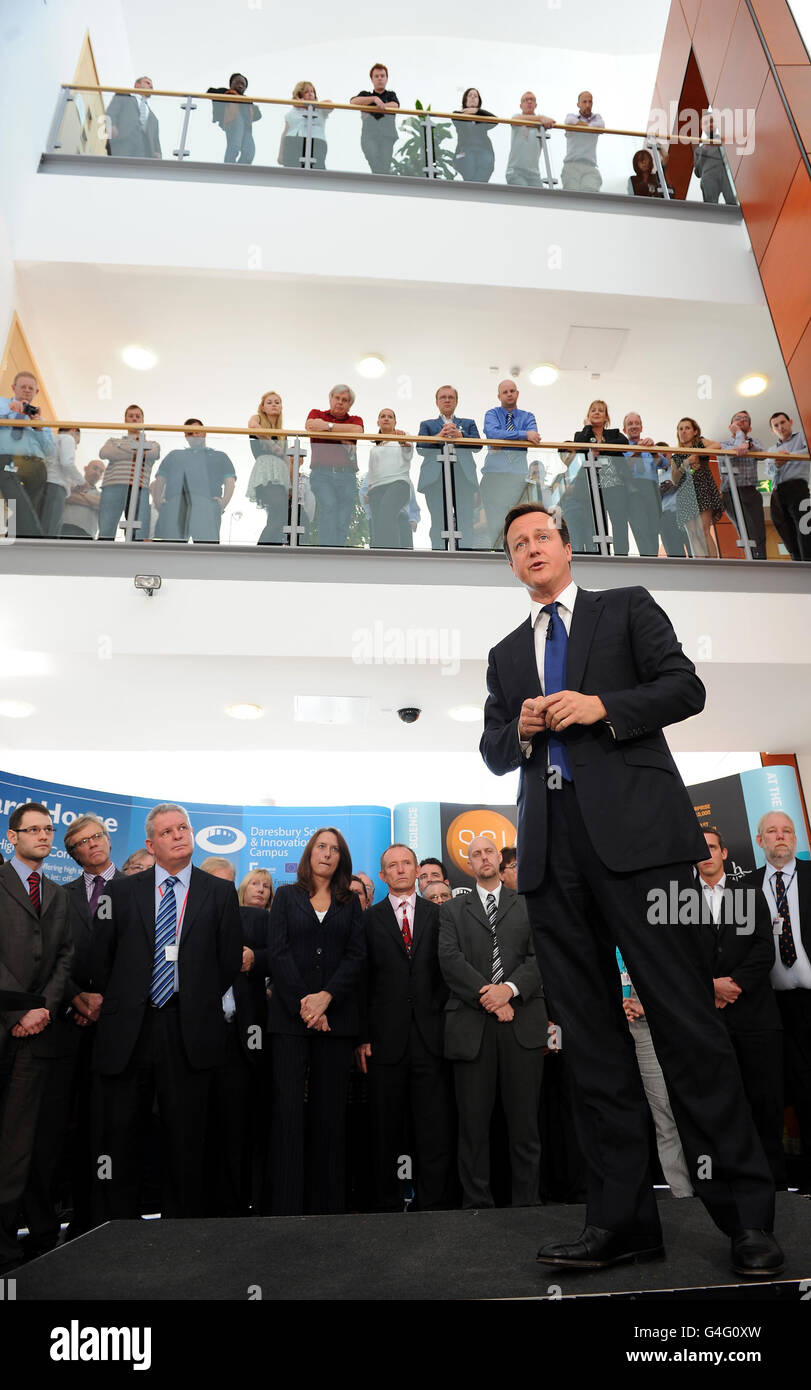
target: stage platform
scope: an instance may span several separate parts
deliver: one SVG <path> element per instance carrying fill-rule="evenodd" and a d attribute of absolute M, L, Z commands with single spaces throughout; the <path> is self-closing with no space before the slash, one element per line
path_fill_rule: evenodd
<path fill-rule="evenodd" d="M 683 1298 L 797 1299 L 800 1280 L 811 1280 L 811 1197 L 778 1194 L 776 1231 L 786 1255 L 785 1272 L 771 1282 L 741 1280 L 730 1270 L 728 1241 L 717 1231 L 698 1200 L 661 1198 L 660 1207 L 667 1254 L 666 1260 L 593 1272 L 558 1270 L 535 1262 L 536 1249 L 546 1241 L 575 1238 L 584 1225 L 584 1208 L 552 1204 L 541 1208 L 321 1217 L 112 1222 L 24 1266 L 15 1273 L 17 1301 L 155 1300 L 284 1301 L 518 1300 L 602 1298 L 648 1300 Z"/>

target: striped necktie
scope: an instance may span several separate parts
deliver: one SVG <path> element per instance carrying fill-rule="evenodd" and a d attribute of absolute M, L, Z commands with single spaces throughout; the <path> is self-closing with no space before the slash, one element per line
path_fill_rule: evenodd
<path fill-rule="evenodd" d="M 408 909 L 409 905 L 407 899 L 400 902 L 400 910 L 402 914 L 402 918 L 400 924 L 401 934 L 406 952 L 410 955 L 412 946 L 412 935 L 408 919 Z"/>
<path fill-rule="evenodd" d="M 164 881 L 162 895 L 155 926 L 155 951 L 151 989 L 151 1000 L 159 1008 L 166 1003 L 174 991 L 174 980 L 175 962 L 166 958 L 166 948 L 173 945 L 175 941 L 177 916 L 174 886 L 178 880 L 176 876 L 170 876 Z"/>
<path fill-rule="evenodd" d="M 30 900 L 35 911 L 39 917 L 41 903 L 39 874 L 35 871 L 29 875 L 27 880 Z"/>
<path fill-rule="evenodd" d="M 793 936 L 786 888 L 781 870 L 774 874 L 775 898 L 778 913 L 782 920 L 782 924 L 778 940 L 778 946 L 781 963 L 788 969 L 795 964 L 797 957 Z"/>
<path fill-rule="evenodd" d="M 508 434 L 515 434 L 516 432 L 514 421 L 514 413 L 511 411 L 506 411 L 505 429 Z"/>
<path fill-rule="evenodd" d="M 486 910 L 490 927 L 493 937 L 493 953 L 491 979 L 491 983 L 500 983 L 503 978 L 503 973 L 496 930 L 497 910 L 497 902 L 494 894 L 489 893 L 486 900 Z"/>

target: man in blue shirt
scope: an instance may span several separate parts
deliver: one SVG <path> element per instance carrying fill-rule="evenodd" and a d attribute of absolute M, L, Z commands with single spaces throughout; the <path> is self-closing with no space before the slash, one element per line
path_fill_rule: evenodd
<path fill-rule="evenodd" d="M 447 548 L 442 532 L 448 530 L 445 510 L 443 476 L 443 460 L 440 451 L 448 441 L 456 443 L 465 438 L 481 439 L 474 420 L 457 416 L 458 392 L 451 385 L 443 385 L 435 393 L 439 416 L 420 422 L 419 436 L 436 436 L 439 443 L 418 445 L 417 450 L 423 459 L 416 489 L 425 495 L 431 517 L 430 537 L 432 550 Z M 473 520 L 473 503 L 478 484 L 474 454 L 482 446 L 478 444 L 472 447 L 456 448 L 456 460 L 451 467 L 456 526 L 460 536 L 458 543 L 460 549 L 474 549 Z"/>
<path fill-rule="evenodd" d="M 624 454 L 630 461 L 629 498 L 628 503 L 629 521 L 640 555 L 654 556 L 658 554 L 661 516 L 661 497 L 658 479 L 658 456 L 649 452 Z M 653 447 L 653 440 L 648 437 L 642 438 L 642 417 L 636 412 L 628 412 L 624 418 L 622 429 L 631 445 Z"/>
<path fill-rule="evenodd" d="M 14 501 L 16 508 L 15 526 L 17 536 L 42 536 L 39 512 L 44 499 L 47 476 L 46 460 L 55 453 L 55 443 L 50 429 L 35 424 L 31 426 L 0 429 L 0 494 L 9 501 Z M 20 371 L 14 378 L 11 397 L 0 399 L 0 419 L 9 421 L 36 420 L 41 410 L 33 403 L 38 392 L 38 380 L 30 371 Z"/>
<path fill-rule="evenodd" d="M 218 542 L 221 516 L 233 493 L 236 477 L 233 465 L 225 453 L 207 447 L 201 421 L 190 417 L 183 424 L 201 428 L 188 430 L 185 436 L 188 448 L 169 451 L 161 464 L 153 484 L 153 499 L 160 512 L 156 532 L 156 539 L 187 541 L 190 535 L 193 541 Z"/>
<path fill-rule="evenodd" d="M 489 441 L 504 440 L 505 444 L 491 443 L 485 459 L 481 480 L 481 500 L 485 511 L 489 545 L 491 549 L 501 548 L 504 517 L 510 509 L 523 499 L 528 480 L 527 448 L 510 448 L 509 443 L 521 441 L 536 445 L 541 442 L 534 414 L 517 408 L 519 390 L 513 379 L 504 379 L 498 386 L 499 406 L 488 409 L 484 421 L 484 436 Z"/>
<path fill-rule="evenodd" d="M 774 461 L 774 489 L 771 496 L 771 517 L 792 560 L 811 560 L 811 504 L 809 500 L 809 460 L 787 458 Z M 770 426 L 778 441 L 777 451 L 787 456 L 809 452 L 803 430 L 794 430 L 793 420 L 783 411 L 777 411 L 770 418 Z"/>

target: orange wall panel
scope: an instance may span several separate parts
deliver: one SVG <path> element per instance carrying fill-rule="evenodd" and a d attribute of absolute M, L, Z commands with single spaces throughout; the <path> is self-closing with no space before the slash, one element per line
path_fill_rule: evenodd
<path fill-rule="evenodd" d="M 753 8 L 775 65 L 786 64 L 798 64 L 807 65 L 808 57 L 793 17 L 789 11 L 785 0 L 753 0 Z"/>
<path fill-rule="evenodd" d="M 723 66 L 735 18 L 742 0 L 703 0 L 693 36 L 693 46 L 708 96 L 713 104 L 719 75 Z"/>
<path fill-rule="evenodd" d="M 657 85 L 664 98 L 665 111 L 670 99 L 681 91 L 683 75 L 689 58 L 691 43 L 690 35 L 678 0 L 674 0 L 671 7 L 663 42 Z"/>
<path fill-rule="evenodd" d="M 701 7 L 701 0 L 680 0 L 681 6 L 689 33 L 693 34 Z"/>
<path fill-rule="evenodd" d="M 737 189 L 756 259 L 761 263 L 782 207 L 800 163 L 800 154 L 774 80 L 769 74 L 755 117 L 755 131 L 754 150 L 741 159 L 735 176 Z"/>
<path fill-rule="evenodd" d="M 767 59 L 746 5 L 741 4 L 735 19 L 727 51 L 712 101 L 715 108 L 728 108 L 735 112 L 746 112 L 757 108 L 769 70 Z M 736 116 L 736 124 L 741 118 Z M 746 126 L 739 126 L 743 131 Z"/>
<path fill-rule="evenodd" d="M 802 425 L 807 439 L 811 439 L 811 319 L 809 319 L 801 338 L 787 365 L 794 395 L 799 407 Z M 795 418 L 795 425 L 801 422 Z"/>
<path fill-rule="evenodd" d="M 811 222 L 811 182 L 804 164 L 800 163 L 776 224 L 765 255 L 760 264 L 760 272 L 784 358 L 791 358 L 806 329 L 811 301 L 811 257 L 809 253 L 809 226 Z M 811 387 L 807 380 L 799 398 L 807 401 L 811 392 Z"/>
<path fill-rule="evenodd" d="M 778 76 L 782 84 L 805 150 L 811 154 L 811 65 L 807 64 L 803 67 L 795 66 L 777 66 Z"/>

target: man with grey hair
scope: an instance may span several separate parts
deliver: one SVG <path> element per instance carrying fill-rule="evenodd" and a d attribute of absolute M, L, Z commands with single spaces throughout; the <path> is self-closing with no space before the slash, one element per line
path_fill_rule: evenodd
<path fill-rule="evenodd" d="M 155 862 L 154 856 L 149 853 L 144 847 L 136 850 L 127 858 L 122 866 L 122 874 L 125 876 L 131 876 L 142 872 L 153 867 Z"/>
<path fill-rule="evenodd" d="M 189 1217 L 203 1214 L 204 1146 L 212 1075 L 226 1058 L 226 1027 L 221 1001 L 242 965 L 242 930 L 234 885 L 191 867 L 194 839 L 186 809 L 171 802 L 154 806 L 146 818 L 146 846 L 157 862 L 153 870 L 108 884 L 96 914 L 91 949 L 91 974 L 104 999 L 98 1026 L 96 1065 L 101 1075 L 103 1102 L 103 1153 L 110 1161 L 101 1174 L 109 1219 L 139 1216 L 140 1152 L 150 1121 L 153 1099 L 156 1095 L 163 1129 L 164 1187 L 162 1215 Z"/>
<path fill-rule="evenodd" d="M 311 409 L 304 424 L 308 433 L 340 436 L 335 442 L 324 439 L 314 440 L 312 446 L 310 477 L 311 488 L 318 505 L 316 519 L 319 545 L 340 547 L 346 546 L 357 498 L 357 449 L 353 440 L 364 431 L 363 418 L 348 413 L 355 400 L 355 393 L 350 386 L 339 382 L 329 392 L 329 410 Z"/>
<path fill-rule="evenodd" d="M 148 104 L 153 85 L 152 80 L 146 75 L 135 80 L 133 85 L 138 93 L 115 93 L 107 109 L 107 117 L 109 124 L 109 153 L 113 156 L 162 158 L 159 136 L 159 123 Z"/>
<path fill-rule="evenodd" d="M 34 420 L 33 426 L 0 428 L 0 494 L 9 501 L 14 501 L 16 509 L 16 534 L 22 536 L 42 536 L 41 517 L 47 479 L 47 461 L 56 453 L 52 430 L 37 423 L 42 411 L 34 403 L 39 390 L 38 380 L 32 372 L 22 369 L 13 379 L 10 398 L 0 398 L 0 420 L 11 422 Z"/>
<path fill-rule="evenodd" d="M 797 857 L 797 837 L 793 820 L 782 810 L 763 814 L 758 822 L 756 839 L 766 858 L 762 886 L 771 916 L 775 939 L 775 958 L 770 978 L 776 997 L 783 1027 L 783 1054 L 785 1101 L 794 1107 L 799 1126 L 803 1152 L 799 1181 L 803 1190 L 811 1190 L 811 862 Z"/>
<path fill-rule="evenodd" d="M 94 813 L 79 815 L 64 832 L 64 847 L 83 872 L 64 887 L 68 902 L 68 922 L 74 947 L 74 957 L 61 1008 L 52 1020 L 51 1031 L 54 1062 L 49 1071 L 38 1120 L 32 1162 L 24 1199 L 24 1211 L 29 1230 L 28 1253 L 44 1253 L 57 1243 L 61 1223 L 54 1203 L 55 1177 L 65 1149 L 71 1114 L 76 1111 L 76 1128 L 71 1148 L 70 1186 L 74 1209 L 69 1229 L 70 1237 L 85 1233 L 95 1223 L 93 1217 L 93 1124 L 99 1118 L 94 1112 L 94 1083 L 92 1063 L 97 1024 L 103 1000 L 93 981 L 89 961 L 92 919 L 108 883 L 122 878 L 113 861 L 110 837 L 104 821 Z"/>

